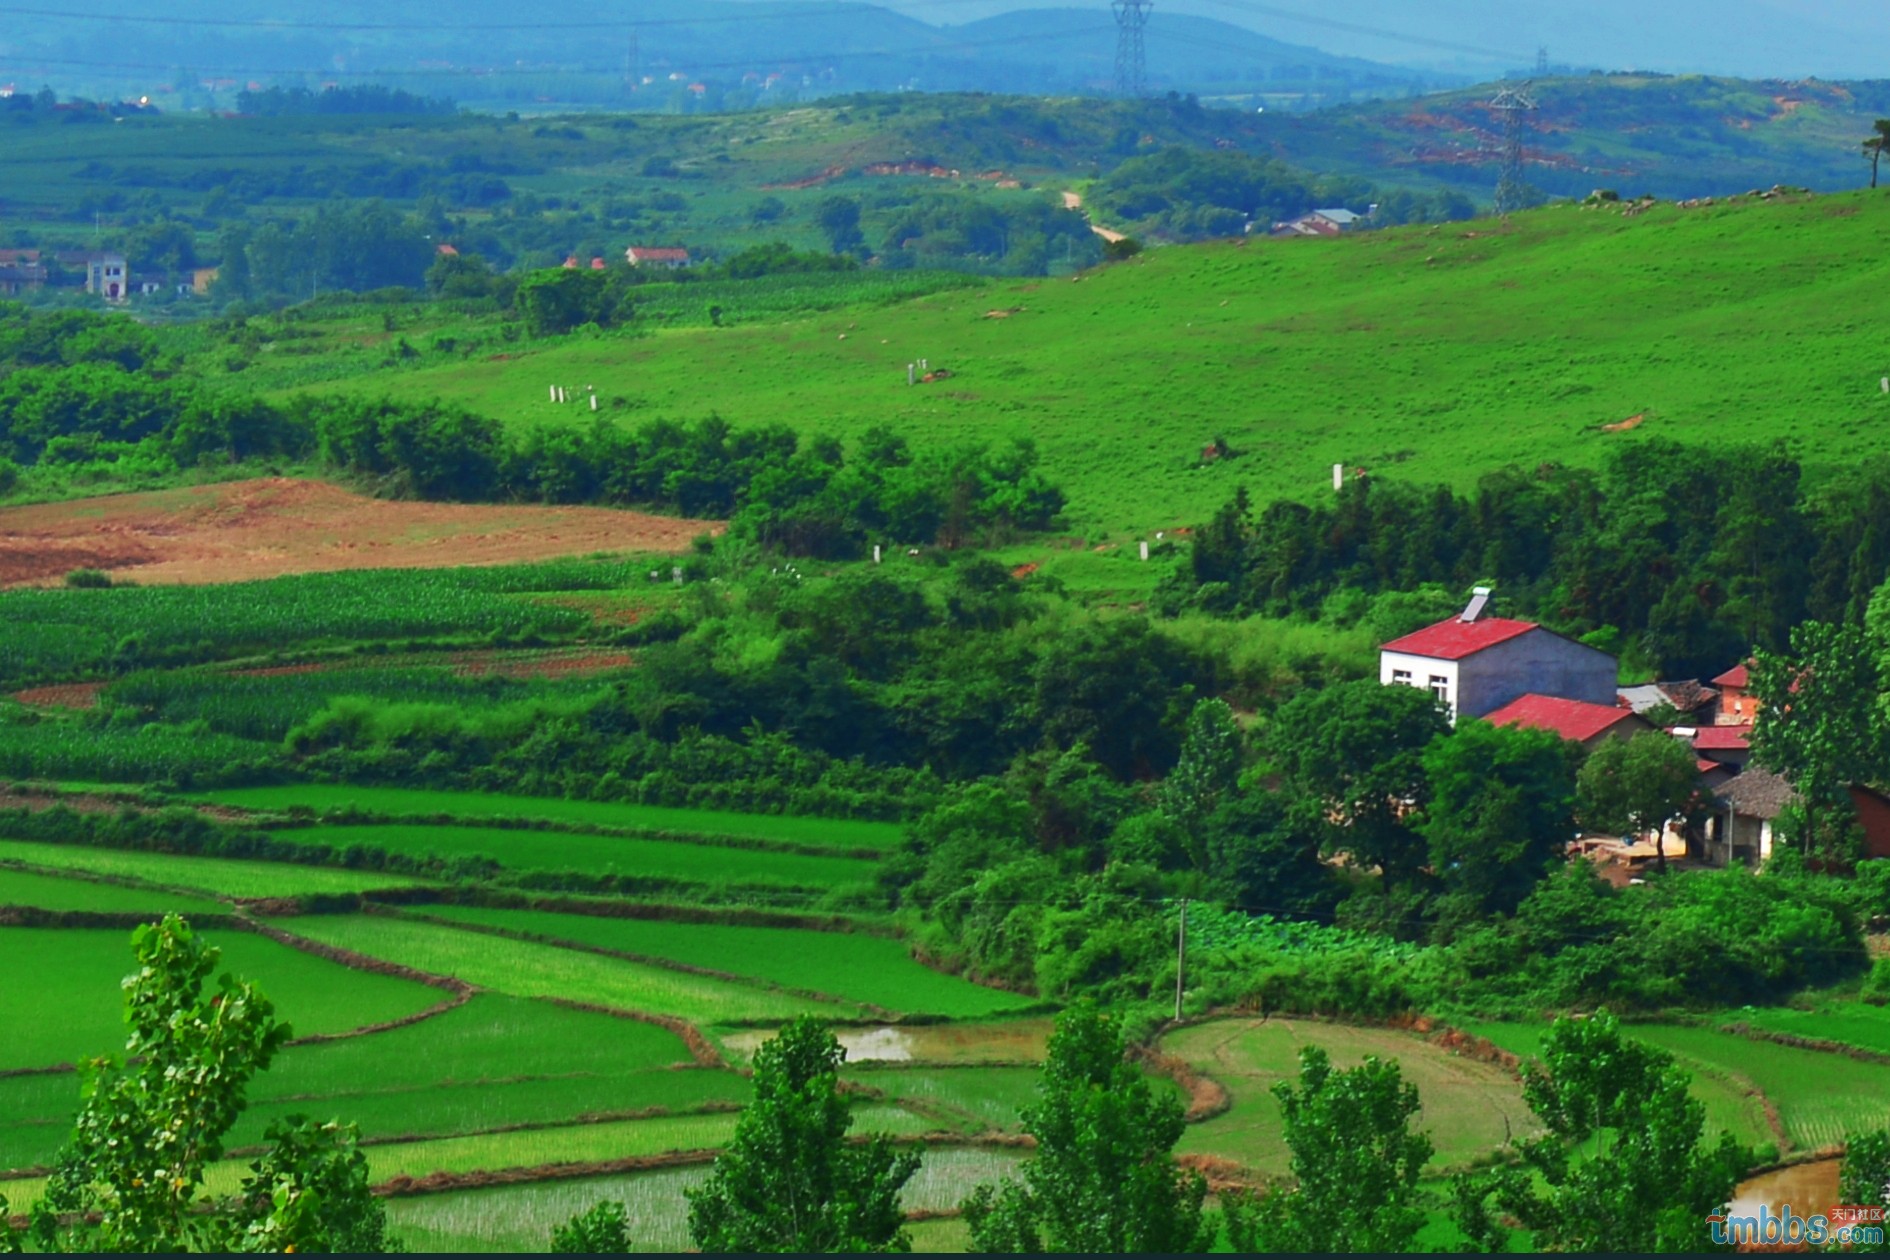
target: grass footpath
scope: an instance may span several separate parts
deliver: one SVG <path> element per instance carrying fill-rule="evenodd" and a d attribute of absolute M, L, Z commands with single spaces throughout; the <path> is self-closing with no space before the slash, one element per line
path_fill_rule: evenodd
<path fill-rule="evenodd" d="M 984 987 L 932 970 L 914 960 L 903 942 L 877 936 L 764 927 L 608 918 L 550 912 L 459 906 L 426 907 L 429 916 L 667 960 L 811 992 L 826 994 L 899 1012 L 973 1019 L 1037 1004 L 1036 999 Z"/>
<path fill-rule="evenodd" d="M 689 835 L 728 836 L 842 850 L 889 850 L 898 844 L 904 831 L 899 824 L 729 812 L 500 794 L 338 785 L 301 785 L 220 790 L 198 794 L 194 798 L 253 811 L 284 811 L 298 806 L 320 811 L 351 809 L 396 818 L 521 819 Z"/>
<path fill-rule="evenodd" d="M 367 396 L 447 400 L 521 426 L 564 417 L 545 402 L 545 380 L 581 380 L 634 401 L 619 417 L 724 415 L 737 424 L 771 422 L 848 439 L 877 424 L 935 443 L 1031 436 L 1048 474 L 1071 497 L 1070 523 L 1087 534 L 1151 531 L 1199 523 L 1244 485 L 1261 501 L 1328 493 L 1335 461 L 1404 479 L 1469 487 L 1488 470 L 1554 461 L 1593 466 L 1611 449 L 1656 436 L 1710 443 L 1793 441 L 1816 477 L 1890 450 L 1890 401 L 1877 388 L 1890 366 L 1879 332 L 1890 312 L 1889 261 L 1878 247 L 1890 226 L 1890 196 L 1861 193 L 1685 210 L 1664 205 L 1633 218 L 1564 205 L 1492 221 L 1390 230 L 1319 242 L 1242 241 L 1162 250 L 1070 280 L 1007 281 L 882 309 L 836 313 L 782 325 L 534 343 L 514 362 L 461 362 L 357 374 L 328 388 Z M 932 386 L 907 387 L 905 363 L 921 355 L 953 376 Z M 1239 455 L 1202 467 L 1199 452 L 1221 436 Z M 1603 433 L 1601 425 L 1645 417 L 1632 432 Z"/>

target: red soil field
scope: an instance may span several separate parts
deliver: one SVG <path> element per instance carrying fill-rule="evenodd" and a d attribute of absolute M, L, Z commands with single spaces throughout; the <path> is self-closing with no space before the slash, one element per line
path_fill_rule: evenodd
<path fill-rule="evenodd" d="M 723 524 L 593 507 L 441 504 L 371 499 L 320 481 L 274 478 L 0 509 L 0 586 L 55 584 L 74 568 L 95 568 L 145 584 L 193 584 L 230 582 L 302 573 L 373 568 L 417 568 L 518 563 L 596 552 L 681 552 L 703 531 L 720 533 Z"/>

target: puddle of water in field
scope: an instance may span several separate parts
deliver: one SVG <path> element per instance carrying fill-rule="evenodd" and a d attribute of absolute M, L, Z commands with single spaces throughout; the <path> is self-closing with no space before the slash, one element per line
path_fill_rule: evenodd
<path fill-rule="evenodd" d="M 1840 1162 L 1834 1159 L 1789 1166 L 1762 1174 L 1737 1186 L 1731 1210 L 1733 1216 L 1755 1215 L 1763 1204 L 1776 1216 L 1787 1205 L 1801 1217 L 1824 1211 L 1838 1202 Z"/>
<path fill-rule="evenodd" d="M 1041 1061 L 1052 1022 L 1047 1019 L 1019 1019 L 990 1024 L 887 1026 L 834 1029 L 835 1035 L 847 1052 L 849 1062 L 1005 1063 Z M 734 1058 L 748 1061 L 761 1043 L 774 1035 L 774 1031 L 756 1029 L 728 1034 L 720 1039 L 725 1050 Z"/>

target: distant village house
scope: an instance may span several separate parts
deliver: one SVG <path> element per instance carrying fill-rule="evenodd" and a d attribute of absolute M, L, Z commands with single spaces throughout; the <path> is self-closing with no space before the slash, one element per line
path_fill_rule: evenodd
<path fill-rule="evenodd" d="M 1611 655 L 1548 630 L 1535 623 L 1495 617 L 1488 614 L 1490 591 L 1480 587 L 1464 613 L 1381 646 L 1381 684 L 1428 688 L 1453 716 L 1485 717 L 1527 696 L 1548 697 L 1615 709 L 1618 665 Z"/>
<path fill-rule="evenodd" d="M 674 270 L 686 268 L 692 263 L 688 250 L 683 248 L 657 248 L 631 246 L 626 251 L 626 259 L 630 266 Z"/>

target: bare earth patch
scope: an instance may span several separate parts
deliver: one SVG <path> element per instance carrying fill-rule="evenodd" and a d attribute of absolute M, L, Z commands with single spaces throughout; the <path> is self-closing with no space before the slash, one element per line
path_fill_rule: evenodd
<path fill-rule="evenodd" d="M 74 568 L 97 568 L 148 584 L 190 584 L 239 581 L 302 573 L 374 568 L 415 568 L 520 563 L 593 552 L 681 552 L 703 531 L 721 532 L 722 524 L 604 508 L 448 504 L 375 500 L 323 482 L 278 478 L 0 509 L 0 587 L 54 583 Z"/>

